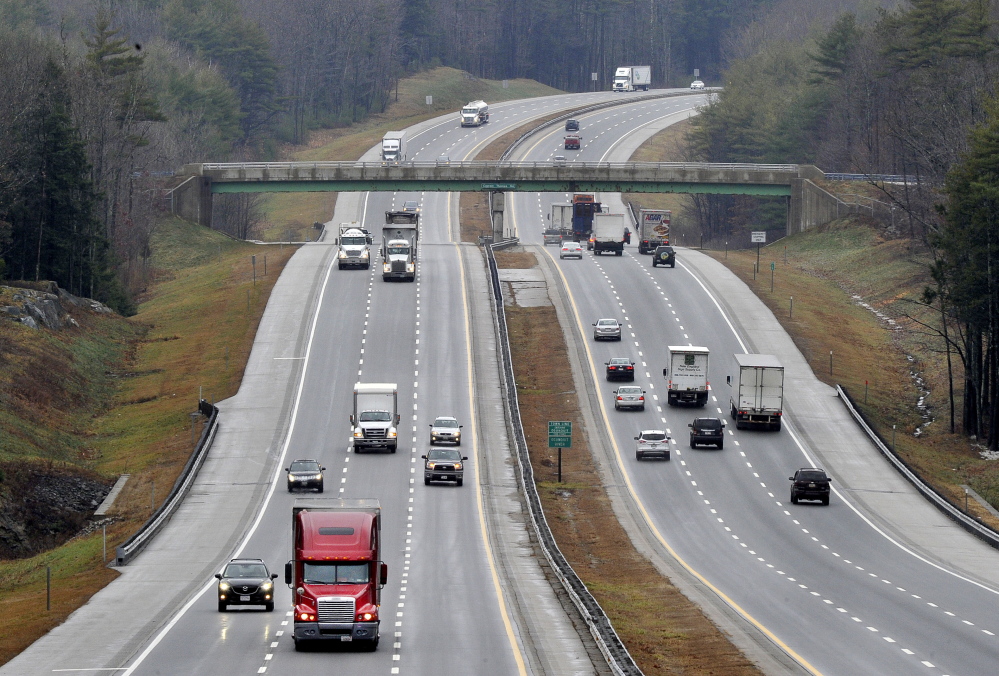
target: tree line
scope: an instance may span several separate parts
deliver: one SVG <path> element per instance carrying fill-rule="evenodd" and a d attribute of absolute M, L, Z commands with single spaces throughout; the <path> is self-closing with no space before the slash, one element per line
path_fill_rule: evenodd
<path fill-rule="evenodd" d="M 903 175 L 904 182 L 870 182 L 880 193 L 878 198 L 895 216 L 896 234 L 925 245 L 933 258 L 932 282 L 920 301 L 936 310 L 940 321 L 930 328 L 943 340 L 949 365 L 963 369 L 963 390 L 955 393 L 951 374 L 951 426 L 999 451 L 999 249 L 999 44 L 999 8 L 989 0 L 912 0 L 897 6 L 864 12 L 844 12 L 822 30 L 768 25 L 775 14 L 748 25 L 737 43 L 744 47 L 743 57 L 733 60 L 724 77 L 725 91 L 696 119 L 692 157 L 709 161 L 815 164 L 827 172 Z M 781 204 L 724 196 L 698 197 L 695 208 L 706 239 L 735 237 L 768 224 L 783 226 Z"/>

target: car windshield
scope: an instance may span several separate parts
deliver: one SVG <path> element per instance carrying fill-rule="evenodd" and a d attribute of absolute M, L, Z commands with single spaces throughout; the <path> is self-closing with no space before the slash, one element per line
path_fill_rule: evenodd
<path fill-rule="evenodd" d="M 798 477 L 799 480 L 808 481 L 823 481 L 827 478 L 824 472 L 812 471 L 805 471 L 803 472 L 799 472 Z"/>
<path fill-rule="evenodd" d="M 227 578 L 265 578 L 269 576 L 265 566 L 261 563 L 230 563 L 226 568 L 223 576 Z"/>
<path fill-rule="evenodd" d="M 364 411 L 360 413 L 359 420 L 362 422 L 389 422 L 391 418 L 389 411 Z"/>
<path fill-rule="evenodd" d="M 434 426 L 440 428 L 457 428 L 458 424 L 456 420 L 440 418 L 434 421 Z"/>
<path fill-rule="evenodd" d="M 388 255 L 408 255 L 409 251 L 409 247 L 399 247 L 388 247 Z"/>
<path fill-rule="evenodd" d="M 618 389 L 618 394 L 626 394 L 630 395 L 635 394 L 641 394 L 642 392 L 641 387 L 622 387 Z"/>
<path fill-rule="evenodd" d="M 460 452 L 455 450 L 433 449 L 428 452 L 427 457 L 428 460 L 450 460 L 457 461 L 461 459 Z"/>
<path fill-rule="evenodd" d="M 337 563 L 303 562 L 303 582 L 307 584 L 366 584 L 369 579 L 369 564 L 363 562 L 359 563 Z"/>
<path fill-rule="evenodd" d="M 312 461 L 296 461 L 291 464 L 290 469 L 291 472 L 316 472 L 320 471 L 318 462 Z"/>
<path fill-rule="evenodd" d="M 665 433 L 660 433 L 644 433 L 640 436 L 643 440 L 652 441 L 660 441 L 665 440 L 666 436 Z"/>

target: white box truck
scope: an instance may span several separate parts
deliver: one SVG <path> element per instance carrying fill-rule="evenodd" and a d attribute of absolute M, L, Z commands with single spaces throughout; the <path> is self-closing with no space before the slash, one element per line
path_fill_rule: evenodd
<path fill-rule="evenodd" d="M 460 126 L 464 127 L 469 126 L 481 126 L 489 121 L 489 113 L 488 106 L 483 100 L 478 100 L 470 102 L 464 106 L 460 112 Z"/>
<path fill-rule="evenodd" d="M 548 227 L 543 231 L 543 240 L 545 245 L 552 244 L 561 245 L 563 238 L 567 239 L 571 239 L 573 233 L 572 228 L 573 206 L 571 203 L 553 203 L 551 206 L 551 213 L 546 217 L 550 222 Z"/>
<path fill-rule="evenodd" d="M 404 161 L 406 157 L 405 150 L 405 131 L 390 131 L 385 133 L 382 140 L 381 152 L 382 160 L 386 162 L 400 162 Z"/>
<path fill-rule="evenodd" d="M 612 252 L 618 256 L 622 256 L 625 236 L 626 218 L 625 214 L 601 213 L 594 213 L 592 230 L 589 249 L 593 250 L 595 254 L 601 254 L 606 251 Z"/>
<path fill-rule="evenodd" d="M 667 405 L 690 404 L 703 407 L 708 401 L 709 383 L 708 376 L 709 348 L 694 346 L 668 346 L 669 364 L 663 371 L 663 375 L 667 382 Z"/>
<path fill-rule="evenodd" d="M 400 417 L 398 410 L 398 392 L 396 383 L 358 383 L 354 385 L 353 398 L 353 411 L 349 417 L 352 433 L 349 445 L 358 453 L 360 449 L 373 448 L 387 448 L 393 453 L 397 451 L 398 428 Z"/>
<path fill-rule="evenodd" d="M 638 228 L 638 254 L 651 254 L 660 245 L 669 244 L 669 239 L 671 216 L 671 210 L 640 209 Z"/>
<path fill-rule="evenodd" d="M 626 67 L 618 67 L 615 71 L 612 86 L 612 91 L 629 92 L 639 90 L 648 91 L 651 81 L 651 66 L 628 66 Z"/>
<path fill-rule="evenodd" d="M 732 417 L 736 422 L 737 429 L 758 428 L 780 431 L 781 427 L 783 398 L 784 367 L 774 355 L 745 354 L 734 354 L 738 372 L 736 376 L 735 390 L 730 400 Z"/>

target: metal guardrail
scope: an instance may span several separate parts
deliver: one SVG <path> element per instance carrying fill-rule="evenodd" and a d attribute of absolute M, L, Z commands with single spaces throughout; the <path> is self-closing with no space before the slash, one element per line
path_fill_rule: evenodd
<path fill-rule="evenodd" d="M 449 168 L 518 169 L 549 168 L 553 166 L 553 161 L 513 161 L 502 159 L 497 161 L 477 160 L 454 161 L 444 166 L 434 162 L 408 161 L 403 162 L 359 161 L 313 162 L 233 163 L 201 164 L 202 172 L 295 170 L 299 171 L 322 170 L 371 169 L 401 168 L 428 169 L 445 171 Z M 646 168 L 673 169 L 696 171 L 707 170 L 783 172 L 798 174 L 799 165 L 782 164 L 720 163 L 690 162 L 619 162 L 574 160 L 570 165 L 574 168 L 642 169 Z M 275 178 L 269 175 L 268 180 L 303 180 L 302 176 L 289 174 L 289 178 Z M 541 125 L 518 139 L 514 144 L 521 142 L 545 126 Z M 549 122 L 557 124 L 561 121 L 557 118 Z"/>
<path fill-rule="evenodd" d="M 202 399 L 199 403 L 199 412 L 208 419 L 193 453 L 192 453 L 166 499 L 140 529 L 121 545 L 116 548 L 115 566 L 124 566 L 144 548 L 163 525 L 168 521 L 189 491 L 209 451 L 218 428 L 218 407 Z"/>
<path fill-rule="evenodd" d="M 933 505 L 967 531 L 993 547 L 999 549 L 999 533 L 966 514 L 917 476 L 902 459 L 894 453 L 868 423 L 861 412 L 856 408 L 845 389 L 837 385 L 837 392 L 851 414 L 882 454 L 895 468 L 908 481 Z"/>
<path fill-rule="evenodd" d="M 875 183 L 910 184 L 916 184 L 918 181 L 916 176 L 902 175 L 878 174 L 862 174 L 840 173 L 825 173 L 824 178 L 828 180 L 843 181 L 861 181 Z"/>
<path fill-rule="evenodd" d="M 617 634 L 605 612 L 580 579 L 560 551 L 545 517 L 540 498 L 535 485 L 529 452 L 521 421 L 503 304 L 502 291 L 493 251 L 511 240 L 484 246 L 491 279 L 490 285 L 495 308 L 494 319 L 499 347 L 501 380 L 509 410 L 509 418 L 517 453 L 518 481 L 528 504 L 528 513 L 543 552 L 551 568 L 587 624 L 589 631 L 614 674 L 621 676 L 642 676 L 641 671 Z"/>

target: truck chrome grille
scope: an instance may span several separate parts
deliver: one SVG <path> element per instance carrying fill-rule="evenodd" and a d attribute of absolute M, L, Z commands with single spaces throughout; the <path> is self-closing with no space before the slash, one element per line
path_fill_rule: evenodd
<path fill-rule="evenodd" d="M 319 598 L 317 601 L 318 609 L 318 622 L 344 623 L 353 623 L 355 616 L 355 599 L 347 597 L 333 597 L 331 598 Z"/>
<path fill-rule="evenodd" d="M 387 434 L 387 430 L 383 428 L 378 428 L 374 429 L 369 429 L 365 430 L 365 438 L 372 439 L 381 439 L 386 438 Z"/>

